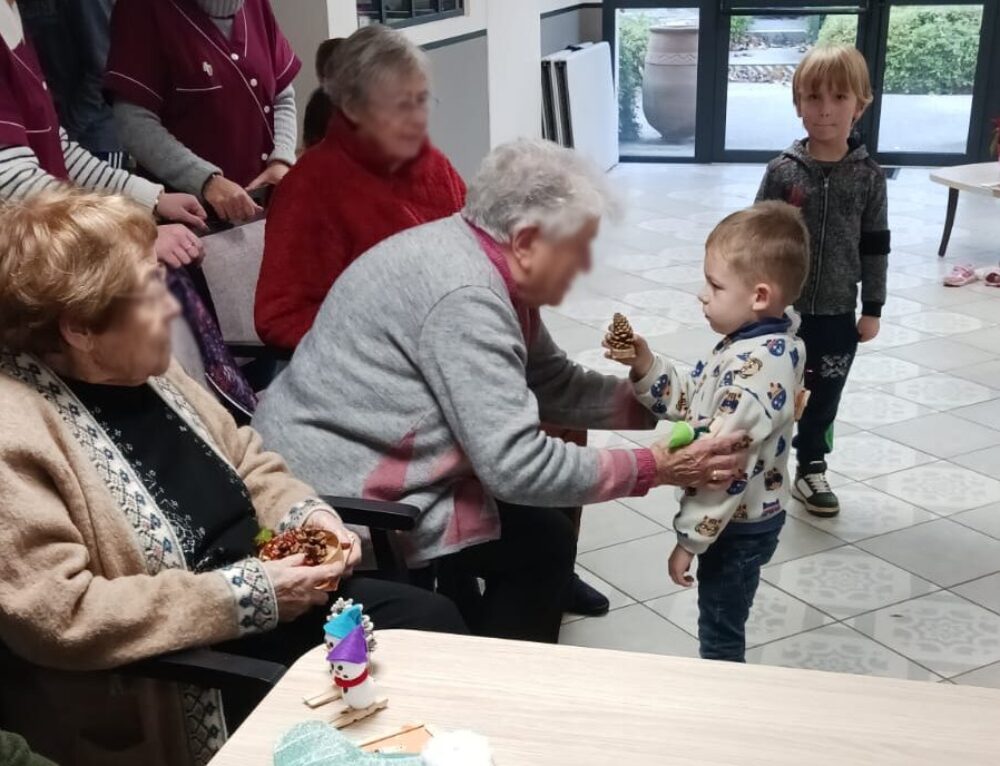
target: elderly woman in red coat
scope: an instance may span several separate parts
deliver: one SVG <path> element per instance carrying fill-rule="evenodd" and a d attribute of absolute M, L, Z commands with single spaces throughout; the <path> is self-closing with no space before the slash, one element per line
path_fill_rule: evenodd
<path fill-rule="evenodd" d="M 464 205 L 465 184 L 448 159 L 428 141 L 428 118 L 431 101 L 427 60 L 422 51 L 397 31 L 374 24 L 356 32 L 342 44 L 326 68 L 325 86 L 336 108 L 324 140 L 303 155 L 276 190 L 268 215 L 263 263 L 256 294 L 255 317 L 258 333 L 268 345 L 293 350 L 310 327 L 331 285 L 356 258 L 381 241 L 408 228 L 457 213 Z"/>

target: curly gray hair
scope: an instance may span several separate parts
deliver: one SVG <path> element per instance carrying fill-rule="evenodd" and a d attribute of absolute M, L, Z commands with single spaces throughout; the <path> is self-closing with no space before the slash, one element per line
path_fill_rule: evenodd
<path fill-rule="evenodd" d="M 371 24 L 356 31 L 344 40 L 324 66 L 323 86 L 324 90 L 334 105 L 341 109 L 362 106 L 367 103 L 370 93 L 384 82 L 386 78 L 419 73 L 430 79 L 430 66 L 425 52 L 398 31 L 379 24 Z"/>
<path fill-rule="evenodd" d="M 537 226 L 545 236 L 561 237 L 575 234 L 588 220 L 618 213 L 618 206 L 602 174 L 588 161 L 576 152 L 547 141 L 532 139 L 519 139 L 496 147 L 484 160 L 468 191 L 464 217 L 500 241 L 509 243 L 520 229 Z"/>

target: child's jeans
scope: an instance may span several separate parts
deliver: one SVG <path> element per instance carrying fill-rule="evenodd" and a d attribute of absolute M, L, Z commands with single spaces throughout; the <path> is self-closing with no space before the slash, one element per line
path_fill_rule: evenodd
<path fill-rule="evenodd" d="M 724 534 L 699 558 L 697 575 L 698 587 L 700 655 L 705 659 L 744 662 L 746 645 L 745 628 L 759 583 L 761 568 L 769 562 L 777 547 L 780 528 L 754 535 Z"/>

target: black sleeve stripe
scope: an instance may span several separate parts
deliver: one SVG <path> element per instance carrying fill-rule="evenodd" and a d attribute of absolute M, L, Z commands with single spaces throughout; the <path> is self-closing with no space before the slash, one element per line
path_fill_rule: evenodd
<path fill-rule="evenodd" d="M 883 255 L 890 253 L 890 230 L 882 230 L 878 231 L 862 232 L 860 240 L 860 253 L 862 256 Z"/>

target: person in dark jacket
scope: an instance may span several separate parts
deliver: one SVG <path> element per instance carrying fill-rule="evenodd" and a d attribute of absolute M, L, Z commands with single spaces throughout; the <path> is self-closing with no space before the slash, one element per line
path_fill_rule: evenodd
<path fill-rule="evenodd" d="M 326 73 L 333 70 L 332 59 L 345 38 L 334 38 L 323 41 L 318 48 L 315 59 L 315 67 L 320 86 L 314 90 L 306 107 L 303 120 L 303 149 L 308 149 L 322 141 L 326 134 L 329 123 L 334 111 L 334 104 L 325 89 L 324 82 L 328 79 Z"/>
<path fill-rule="evenodd" d="M 831 517 L 839 513 L 839 501 L 827 482 L 825 456 L 832 450 L 833 428 L 839 403 L 859 342 L 871 341 L 879 333 L 881 310 L 886 298 L 887 257 L 890 249 L 885 175 L 863 145 L 851 137 L 854 126 L 873 99 L 867 65 L 861 53 L 851 46 L 820 46 L 810 51 L 797 66 L 792 85 L 794 103 L 808 135 L 769 163 L 756 200 L 780 199 L 800 207 L 811 236 L 811 266 L 803 292 L 795 306 L 803 316 L 800 332 L 807 349 L 806 387 L 812 392 L 796 436 L 798 468 L 793 493 L 814 516 Z M 859 281 L 861 285 L 862 317 L 856 318 Z"/>

